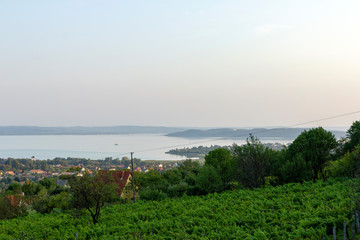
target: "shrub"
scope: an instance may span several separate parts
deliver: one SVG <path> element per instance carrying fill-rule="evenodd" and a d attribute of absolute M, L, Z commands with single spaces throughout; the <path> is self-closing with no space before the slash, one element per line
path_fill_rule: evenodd
<path fill-rule="evenodd" d="M 334 177 L 356 177 L 360 175 L 360 145 L 354 148 L 356 149 L 353 152 L 347 153 L 341 158 L 335 161 L 330 162 L 327 166 L 326 169 L 328 175 Z"/>
<path fill-rule="evenodd" d="M 145 188 L 140 191 L 140 199 L 147 200 L 161 200 L 167 198 L 167 194 L 159 190 L 155 189 L 147 188 Z"/>
<path fill-rule="evenodd" d="M 18 195 L 0 195 L 0 219 L 8 219 L 18 217 L 20 216 L 27 215 L 27 209 L 23 201 L 22 200 L 22 196 Z"/>

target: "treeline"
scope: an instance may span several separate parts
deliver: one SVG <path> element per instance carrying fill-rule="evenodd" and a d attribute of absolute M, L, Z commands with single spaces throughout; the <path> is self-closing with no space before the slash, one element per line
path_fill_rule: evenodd
<path fill-rule="evenodd" d="M 212 145 L 210 146 L 201 146 L 188 148 L 188 147 L 172 149 L 166 152 L 166 154 L 178 155 L 187 157 L 188 158 L 203 158 L 211 151 L 219 148 L 230 149 L 231 149 L 231 146 L 229 145 L 222 146 L 218 145 Z M 285 146 L 284 144 L 276 143 L 263 143 L 263 145 L 270 148 L 274 150 L 278 150 L 278 151 L 282 150 Z"/>
<path fill-rule="evenodd" d="M 202 158 L 211 151 L 216 149 L 219 148 L 230 148 L 230 146 L 210 145 L 212 146 L 206 147 L 208 146 L 202 146 L 187 148 L 180 148 L 172 149 L 166 152 L 166 154 L 178 155 L 187 157 L 188 158 Z"/>
<path fill-rule="evenodd" d="M 303 131 L 288 147 L 278 151 L 272 149 L 262 144 L 259 139 L 251 135 L 244 146 L 233 145 L 230 149 L 218 148 L 209 152 L 205 157 L 205 163 L 202 167 L 197 161 L 186 160 L 179 168 L 164 172 L 152 171 L 136 175 L 136 181 L 140 190 L 139 195 L 141 199 L 152 200 L 157 200 L 169 197 L 179 197 L 183 195 L 200 195 L 234 189 L 247 188 L 253 189 L 267 185 L 277 185 L 307 181 L 325 180 L 330 177 L 354 177 L 359 175 L 360 169 L 360 122 L 356 120 L 347 132 L 346 137 L 337 141 L 334 135 L 320 127 Z"/>

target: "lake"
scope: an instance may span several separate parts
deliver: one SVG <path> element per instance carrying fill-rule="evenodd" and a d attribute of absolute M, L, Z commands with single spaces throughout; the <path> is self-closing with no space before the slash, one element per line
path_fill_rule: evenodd
<path fill-rule="evenodd" d="M 31 158 L 33 155 L 37 159 L 45 160 L 57 157 L 68 158 L 66 157 L 86 158 L 95 160 L 104 159 L 107 157 L 120 158 L 124 156 L 130 157 L 130 152 L 134 152 L 134 157 L 144 160 L 182 160 L 187 158 L 179 156 L 166 154 L 164 153 L 173 148 L 178 148 L 199 146 L 224 145 L 231 145 L 235 143 L 239 145 L 244 144 L 246 140 L 240 139 L 208 138 L 194 139 L 168 137 L 160 134 L 123 134 L 119 135 L 42 135 L 20 136 L 0 136 L 0 158 Z M 263 143 L 277 142 L 282 143 L 288 143 L 293 140 L 275 139 L 270 139 L 262 140 Z"/>

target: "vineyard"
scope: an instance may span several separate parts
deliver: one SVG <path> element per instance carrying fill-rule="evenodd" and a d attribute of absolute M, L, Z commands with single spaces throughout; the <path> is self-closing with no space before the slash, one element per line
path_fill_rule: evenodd
<path fill-rule="evenodd" d="M 266 187 L 253 190 L 241 190 L 209 195 L 201 197 L 185 197 L 154 202 L 139 201 L 134 204 L 122 204 L 109 206 L 104 209 L 99 223 L 94 225 L 87 213 L 77 216 L 73 213 L 63 213 L 58 211 L 48 214 L 31 213 L 25 217 L 9 220 L 0 221 L 0 239 L 324 239 L 330 239 L 334 226 L 341 230 L 345 219 L 349 223 L 353 223 L 354 197 L 354 184 L 358 184 L 355 180 L 343 179 L 332 179 L 327 181 L 307 182 L 300 184 L 291 184 L 275 187 Z"/>

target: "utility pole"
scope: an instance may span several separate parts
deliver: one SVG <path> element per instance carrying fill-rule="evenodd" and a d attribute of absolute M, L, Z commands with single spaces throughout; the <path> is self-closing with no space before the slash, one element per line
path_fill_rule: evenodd
<path fill-rule="evenodd" d="M 134 176 L 134 171 L 133 156 L 133 152 L 131 152 L 131 161 L 132 169 L 131 167 L 132 175 L 132 181 L 133 197 L 133 203 L 135 203 L 135 188 L 134 179 L 135 181 Z"/>

